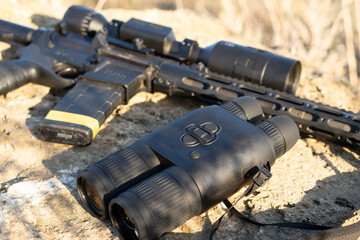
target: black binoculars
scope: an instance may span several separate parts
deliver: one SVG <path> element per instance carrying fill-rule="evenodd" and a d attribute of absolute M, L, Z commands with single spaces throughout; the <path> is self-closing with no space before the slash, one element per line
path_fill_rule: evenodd
<path fill-rule="evenodd" d="M 157 238 L 181 225 L 191 218 L 211 208 L 236 192 L 261 169 L 265 166 L 271 166 L 277 158 L 281 156 L 295 144 L 299 137 L 298 127 L 291 118 L 284 116 L 276 116 L 260 122 L 263 114 L 262 109 L 255 99 L 248 97 L 240 97 L 220 106 L 214 105 L 198 109 L 191 112 L 139 140 L 129 147 L 125 148 L 102 160 L 80 173 L 77 178 L 77 184 L 80 197 L 88 212 L 102 220 L 111 220 L 116 232 L 125 239 L 152 239 Z"/>

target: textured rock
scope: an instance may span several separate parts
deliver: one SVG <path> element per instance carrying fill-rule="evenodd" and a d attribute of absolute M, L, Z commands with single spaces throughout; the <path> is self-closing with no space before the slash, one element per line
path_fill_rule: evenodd
<path fill-rule="evenodd" d="M 51 95 L 46 87 L 29 84 L 0 97 L 0 239 L 116 239 L 112 227 L 90 216 L 82 207 L 76 190 L 75 177 L 78 172 L 97 161 L 194 109 L 200 107 L 202 103 L 176 97 L 167 97 L 162 94 L 139 93 L 125 106 L 119 106 L 103 126 L 92 144 L 87 147 L 76 147 L 39 141 L 34 134 L 37 124 L 56 103 L 60 97 Z M 359 152 L 314 139 L 300 139 L 292 150 L 276 161 L 272 170 L 273 178 L 253 195 L 239 202 L 237 208 L 253 218 L 262 222 L 285 221 L 302 221 L 337 226 L 360 222 L 360 195 Z M 166 11 L 154 10 L 135 11 L 116 9 L 102 11 L 108 19 L 116 18 L 124 21 L 133 17 L 171 26 L 179 40 L 184 38 L 197 39 L 203 47 L 224 39 L 239 43 L 239 36 L 233 35 L 218 20 L 208 16 L 198 15 L 188 10 Z M 316 74 L 312 66 L 306 63 L 297 95 L 357 112 L 360 110 L 359 96 L 343 82 L 339 80 L 343 76 L 335 77 L 325 74 Z M 67 8 L 67 5 L 51 5 L 41 4 L 41 0 L 21 5 L 8 4 L 0 9 L 0 16 L 4 19 L 32 27 L 36 24 L 48 26 L 53 24 L 54 19 L 60 19 Z M 216 239 L 294 239 L 307 231 L 254 226 L 240 221 L 234 217 L 226 217 L 216 235 Z M 193 218 L 163 239 L 207 239 L 211 225 L 223 212 L 220 204 L 207 212 Z M 4 58 L 12 57 L 12 51 L 7 51 L 3 54 Z M 246 43 L 257 47 L 261 45 L 255 41 Z M 1 48 L 5 49 L 9 46 L 1 42 Z M 241 193 L 237 193 L 231 198 L 236 199 Z"/>

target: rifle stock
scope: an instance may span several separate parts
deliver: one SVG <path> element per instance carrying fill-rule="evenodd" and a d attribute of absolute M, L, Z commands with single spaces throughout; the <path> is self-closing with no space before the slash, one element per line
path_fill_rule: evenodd
<path fill-rule="evenodd" d="M 3 20 L 0 20 L 0 41 L 7 41 L 14 42 L 22 44 L 28 44 L 31 42 L 33 35 L 36 30 L 23 26 Z"/>

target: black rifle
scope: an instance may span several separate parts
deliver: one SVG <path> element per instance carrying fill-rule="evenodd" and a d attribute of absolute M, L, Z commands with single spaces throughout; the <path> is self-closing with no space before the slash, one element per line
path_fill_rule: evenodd
<path fill-rule="evenodd" d="M 101 15 L 85 7 L 73 6 L 66 12 L 62 21 L 56 26 L 55 31 L 41 29 L 35 30 L 4 21 L 0 21 L 0 40 L 17 42 L 25 45 L 16 52 L 20 59 L 0 63 L 0 94 L 4 94 L 28 82 L 32 82 L 55 88 L 65 88 L 74 85 L 60 102 L 47 115 L 38 128 L 38 137 L 44 140 L 77 145 L 89 145 L 104 121 L 118 104 L 125 104 L 132 96 L 141 91 L 153 92 L 157 91 L 172 95 L 178 94 L 194 97 L 212 103 L 220 103 L 242 96 L 252 96 L 260 102 L 266 116 L 283 115 L 290 116 L 298 125 L 302 133 L 347 145 L 360 149 L 360 117 L 355 114 L 296 97 L 292 94 L 296 89 L 299 80 L 301 68 L 299 61 L 287 58 L 265 51 L 222 41 L 206 48 L 199 47 L 196 41 L 186 39 L 182 42 L 176 41 L 171 28 L 166 27 L 135 19 L 124 22 L 114 20 L 110 23 Z"/>

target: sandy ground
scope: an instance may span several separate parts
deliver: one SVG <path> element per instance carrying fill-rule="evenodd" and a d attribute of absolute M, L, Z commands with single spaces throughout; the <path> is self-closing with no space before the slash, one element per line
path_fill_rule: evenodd
<path fill-rule="evenodd" d="M 103 126 L 92 144 L 86 147 L 77 147 L 40 141 L 36 138 L 35 130 L 39 122 L 60 98 L 49 94 L 49 89 L 45 87 L 29 84 L 0 97 L 0 239 L 117 239 L 111 226 L 91 217 L 83 208 L 76 190 L 75 177 L 78 172 L 106 156 L 133 143 L 138 139 L 188 112 L 201 106 L 201 103 L 176 97 L 168 97 L 162 94 L 139 93 L 125 106 L 119 106 Z M 253 218 L 263 222 L 286 221 L 300 221 L 334 226 L 347 225 L 360 221 L 360 170 L 359 152 L 315 139 L 300 139 L 294 147 L 276 162 L 272 169 L 273 177 L 266 185 L 254 194 L 238 203 L 237 208 Z M 185 38 L 198 39 L 202 47 L 223 39 L 243 44 L 259 45 L 255 42 L 245 42 L 226 31 L 218 21 L 207 16 L 197 16 L 194 12 L 182 10 L 172 11 L 149 10 L 141 11 L 107 10 L 103 12 L 108 19 L 115 18 L 125 20 L 134 17 L 171 26 L 179 40 Z M 341 80 L 342 76 L 336 77 L 321 73 L 309 64 L 304 67 L 301 83 L 297 95 L 356 112 L 360 110 L 359 96 Z M 214 239 L 295 239 L 308 231 L 255 226 L 240 221 L 234 217 L 226 217 Z M 16 6 L 10 3 L 0 9 L 1 18 L 33 27 L 37 25 L 52 24 L 55 18 L 60 20 L 67 6 L 48 6 L 31 4 Z M 223 212 L 221 207 L 217 206 L 185 223 L 162 239 L 207 239 L 211 225 Z M 6 52 L 2 52 L 5 59 L 12 56 Z M 1 43 L 1 48 L 6 49 L 9 45 Z"/>

